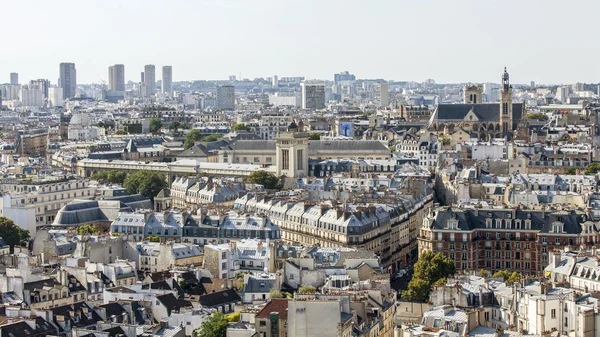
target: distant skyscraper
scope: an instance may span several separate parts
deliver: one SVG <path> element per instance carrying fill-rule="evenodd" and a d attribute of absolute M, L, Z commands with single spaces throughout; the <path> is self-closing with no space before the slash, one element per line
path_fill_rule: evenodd
<path fill-rule="evenodd" d="M 62 106 L 63 106 L 63 95 L 62 88 L 58 87 L 51 87 L 49 88 L 48 99 L 48 104 L 53 107 Z"/>
<path fill-rule="evenodd" d="M 234 86 L 227 85 L 217 87 L 217 106 L 224 110 L 235 110 L 235 90 Z"/>
<path fill-rule="evenodd" d="M 279 79 L 278 81 L 278 76 L 276 75 L 274 75 L 272 79 L 272 86 L 274 87 L 278 87 Z"/>
<path fill-rule="evenodd" d="M 109 91 L 125 92 L 125 85 L 124 64 L 116 64 L 109 67 Z"/>
<path fill-rule="evenodd" d="M 76 71 L 74 63 L 60 63 L 60 70 L 59 85 L 63 90 L 63 99 L 71 98 L 75 97 L 77 84 L 76 81 Z"/>
<path fill-rule="evenodd" d="M 344 82 L 355 81 L 355 75 L 351 74 L 347 71 L 342 72 L 337 74 L 334 74 L 334 81 L 337 83 Z"/>
<path fill-rule="evenodd" d="M 379 83 L 373 85 L 372 88 L 373 99 L 375 103 L 377 106 L 382 107 L 386 107 L 389 103 L 389 99 L 388 84 L 386 83 Z"/>
<path fill-rule="evenodd" d="M 162 69 L 162 92 L 165 94 L 172 95 L 173 90 L 172 89 L 172 66 L 163 66 Z"/>
<path fill-rule="evenodd" d="M 235 82 L 236 80 L 236 76 L 234 75 L 230 75 L 229 77 L 229 81 Z"/>
<path fill-rule="evenodd" d="M 35 86 L 41 89 L 44 100 L 47 100 L 48 98 L 50 83 L 50 81 L 46 79 L 40 79 L 36 80 L 31 80 L 30 83 L 30 88 Z"/>
<path fill-rule="evenodd" d="M 535 81 L 531 81 L 530 86 L 533 88 L 535 88 L 536 84 L 535 85 Z"/>
<path fill-rule="evenodd" d="M 18 85 L 19 83 L 18 77 L 18 73 L 10 73 L 10 84 L 13 85 Z"/>
<path fill-rule="evenodd" d="M 155 68 L 155 66 L 153 65 L 146 65 L 144 68 L 144 73 L 145 93 L 145 97 L 149 97 L 155 94 L 156 90 Z"/>
<path fill-rule="evenodd" d="M 301 83 L 301 89 L 302 109 L 308 109 L 312 110 L 321 109 L 325 108 L 325 87 L 323 82 L 317 81 L 306 81 Z"/>

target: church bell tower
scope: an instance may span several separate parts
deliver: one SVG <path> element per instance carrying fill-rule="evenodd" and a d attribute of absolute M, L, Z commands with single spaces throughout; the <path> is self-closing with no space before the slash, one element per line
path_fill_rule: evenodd
<path fill-rule="evenodd" d="M 503 136 L 505 136 L 512 131 L 513 125 L 512 116 L 513 118 L 512 89 L 509 80 L 509 76 L 505 66 L 504 71 L 502 78 L 502 87 L 500 93 L 500 120 L 499 120 L 502 130 Z"/>

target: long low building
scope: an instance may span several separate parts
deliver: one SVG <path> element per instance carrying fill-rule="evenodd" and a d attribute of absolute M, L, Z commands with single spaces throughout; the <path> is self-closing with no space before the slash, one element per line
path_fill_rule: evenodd
<path fill-rule="evenodd" d="M 140 170 L 147 170 L 161 172 L 165 174 L 169 183 L 173 182 L 177 176 L 186 175 L 195 175 L 201 173 L 206 173 L 211 175 L 228 176 L 248 176 L 253 172 L 261 169 L 260 165 L 244 164 L 214 163 L 201 162 L 197 160 L 190 159 L 182 160 L 170 163 L 158 162 L 124 161 L 126 160 L 108 160 L 84 159 L 77 162 L 77 174 L 81 177 L 91 177 L 94 173 L 105 170 L 117 170 L 127 172 L 136 172 Z"/>

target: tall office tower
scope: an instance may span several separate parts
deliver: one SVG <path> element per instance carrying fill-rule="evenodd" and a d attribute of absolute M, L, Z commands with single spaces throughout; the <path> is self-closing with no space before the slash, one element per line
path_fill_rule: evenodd
<path fill-rule="evenodd" d="M 48 99 L 48 92 L 50 85 L 50 81 L 46 79 L 40 79 L 36 80 L 31 80 L 30 83 L 30 88 L 33 84 L 34 85 L 38 87 L 42 90 L 42 94 L 45 101 L 46 100 Z"/>
<path fill-rule="evenodd" d="M 388 84 L 386 83 L 379 83 L 373 85 L 372 88 L 373 99 L 375 103 L 377 106 L 382 107 L 386 107 L 389 103 L 389 99 Z"/>
<path fill-rule="evenodd" d="M 64 101 L 63 100 L 63 95 L 62 88 L 58 87 L 54 86 L 56 87 L 50 87 L 48 91 L 48 95 L 47 102 L 48 100 L 48 105 L 54 107 L 63 106 Z"/>
<path fill-rule="evenodd" d="M 116 64 L 109 67 L 109 90 L 112 91 L 125 92 L 125 85 L 124 64 Z"/>
<path fill-rule="evenodd" d="M 63 90 L 63 99 L 71 98 L 75 97 L 77 84 L 76 81 L 76 71 L 74 63 L 60 63 L 59 85 Z"/>
<path fill-rule="evenodd" d="M 337 74 L 334 74 L 334 81 L 335 83 L 346 82 L 351 82 L 355 81 L 355 75 L 351 74 L 347 71 L 342 72 Z"/>
<path fill-rule="evenodd" d="M 29 85 L 25 85 L 21 86 L 20 95 L 20 100 L 24 106 L 42 107 L 44 104 L 44 99 L 43 95 L 42 86 L 38 83 L 34 83 L 33 81 Z"/>
<path fill-rule="evenodd" d="M 164 94 L 168 94 L 170 97 L 172 94 L 172 66 L 163 66 L 162 69 L 162 91 Z"/>
<path fill-rule="evenodd" d="M 13 85 L 18 85 L 19 83 L 18 77 L 18 73 L 10 73 L 10 84 Z"/>
<path fill-rule="evenodd" d="M 319 81 L 305 81 L 301 83 L 301 91 L 302 109 L 308 109 L 312 110 L 321 109 L 325 108 L 325 86 L 323 82 Z"/>
<path fill-rule="evenodd" d="M 277 75 L 274 75 L 272 79 L 272 86 L 274 87 L 278 87 L 279 80 Z"/>
<path fill-rule="evenodd" d="M 155 67 L 154 65 L 145 65 L 144 70 L 145 97 L 149 97 L 154 95 L 156 91 Z"/>
<path fill-rule="evenodd" d="M 217 106 L 224 110 L 235 110 L 235 87 L 230 85 L 225 85 L 217 87 Z"/>

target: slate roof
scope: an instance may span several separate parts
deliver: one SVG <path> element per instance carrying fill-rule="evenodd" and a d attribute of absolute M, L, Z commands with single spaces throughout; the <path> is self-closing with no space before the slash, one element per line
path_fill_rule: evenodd
<path fill-rule="evenodd" d="M 448 221 L 455 218 L 458 222 L 458 229 L 470 231 L 476 229 L 486 228 L 486 218 L 492 218 L 492 228 L 495 228 L 495 219 L 513 219 L 512 224 L 515 225 L 514 219 L 518 219 L 522 220 L 522 228 L 524 228 L 524 220 L 531 219 L 531 230 L 538 230 L 542 233 L 550 233 L 552 229 L 552 223 L 559 221 L 564 224 L 563 230 L 567 234 L 579 234 L 582 230 L 580 224 L 582 221 L 581 215 L 574 212 L 557 212 L 553 213 L 534 210 L 516 210 L 514 216 L 512 216 L 513 210 L 482 209 L 476 210 L 471 209 L 449 208 L 437 210 L 432 227 L 435 229 L 445 229 Z M 510 212 L 511 217 L 507 216 Z"/>
<path fill-rule="evenodd" d="M 179 299 L 175 297 L 172 293 L 159 296 L 156 296 L 156 299 L 162 303 L 166 308 L 169 315 L 170 315 L 172 311 L 178 311 L 182 308 L 192 308 L 192 305 L 190 301 Z"/>
<path fill-rule="evenodd" d="M 60 281 L 59 283 L 55 278 L 50 278 L 52 279 L 39 280 L 41 281 L 28 282 L 24 284 L 24 290 L 26 290 L 33 291 L 37 289 L 41 289 L 45 287 L 53 287 L 56 285 L 60 285 Z"/>
<path fill-rule="evenodd" d="M 44 337 L 48 335 L 54 335 L 58 332 L 54 325 L 40 317 L 35 317 L 35 323 L 36 327 L 33 329 L 24 321 L 17 322 L 13 324 L 4 325 L 0 327 L 0 336 L 12 336 L 17 337 L 21 336 L 36 337 Z"/>
<path fill-rule="evenodd" d="M 479 104 L 439 104 L 436 109 L 436 121 L 462 121 L 471 110 L 476 115 L 480 122 L 495 122 L 499 120 L 500 112 L 500 103 L 483 103 Z M 524 105 L 521 103 L 513 103 L 513 121 L 517 121 L 521 119 L 524 109 Z"/>
<path fill-rule="evenodd" d="M 240 297 L 235 290 L 231 289 L 221 291 L 212 293 L 206 295 L 200 296 L 200 304 L 204 306 L 209 308 L 231 303 L 234 303 L 242 301 Z"/>
<path fill-rule="evenodd" d="M 86 327 L 91 325 L 95 325 L 97 322 L 102 320 L 102 318 L 84 302 L 77 302 L 77 303 L 61 306 L 49 309 L 53 311 L 54 321 L 58 326 L 56 315 L 60 315 L 64 316 L 65 321 L 69 319 L 71 327 Z M 91 312 L 91 318 L 89 318 L 84 314 L 82 313 L 80 318 L 76 324 L 72 316 L 71 318 L 70 312 L 77 312 L 82 310 L 83 308 L 87 308 L 88 311 Z M 59 327 L 60 331 L 62 329 Z"/>
<path fill-rule="evenodd" d="M 244 285 L 244 293 L 263 293 L 270 292 L 274 288 L 275 284 L 275 278 L 261 278 L 260 276 L 255 278 L 251 276 Z"/>

